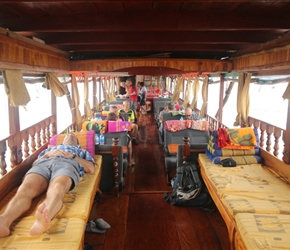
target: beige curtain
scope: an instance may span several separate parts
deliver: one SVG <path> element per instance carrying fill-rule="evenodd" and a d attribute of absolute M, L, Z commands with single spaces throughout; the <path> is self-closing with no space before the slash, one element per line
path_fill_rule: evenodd
<path fill-rule="evenodd" d="M 205 76 L 202 87 L 202 96 L 203 102 L 200 113 L 200 117 L 204 117 L 206 113 L 207 105 L 208 101 L 207 97 L 208 98 L 207 92 L 208 90 L 208 76 Z"/>
<path fill-rule="evenodd" d="M 69 92 L 66 84 L 62 84 L 59 80 L 56 74 L 57 73 L 51 72 L 47 73 L 46 72 L 45 81 L 45 85 L 44 85 L 47 89 L 51 89 L 55 96 L 60 97 L 64 95 L 67 95 Z"/>
<path fill-rule="evenodd" d="M 166 81 L 165 88 L 166 91 L 169 91 L 170 87 L 170 83 L 171 79 L 168 75 L 168 77 L 166 77 Z"/>
<path fill-rule="evenodd" d="M 91 118 L 92 118 L 92 112 L 90 106 L 90 104 L 88 100 L 89 94 L 88 81 L 88 77 L 86 74 L 84 81 L 84 101 L 85 113 L 86 117 Z"/>
<path fill-rule="evenodd" d="M 111 101 L 115 101 L 116 100 L 115 93 L 115 85 L 114 78 L 110 78 L 109 83 L 109 90 L 110 90 L 108 95 L 109 97 L 109 104 Z"/>
<path fill-rule="evenodd" d="M 283 94 L 282 98 L 285 99 L 286 99 L 290 100 L 290 81 L 289 81 L 286 89 L 284 93 Z"/>
<path fill-rule="evenodd" d="M 76 77 L 77 76 L 73 75 L 72 87 L 73 91 L 73 98 L 75 106 L 75 111 L 76 117 L 75 115 L 76 121 L 76 125 L 77 131 L 80 131 L 82 128 L 82 118 L 81 113 L 79 109 L 80 99 L 78 89 L 76 78 Z"/>
<path fill-rule="evenodd" d="M 94 105 L 95 111 L 99 111 L 100 106 L 99 105 L 99 101 L 96 95 L 93 96 L 93 97 L 95 105 L 95 107 Z M 93 77 L 93 84 L 95 84 L 96 93 L 97 92 L 98 92 L 97 90 L 99 89 L 98 82 L 96 77 Z M 101 80 L 99 77 L 99 84 L 101 84 Z"/>
<path fill-rule="evenodd" d="M 120 87 L 120 83 L 121 85 L 120 78 L 121 77 L 117 77 L 116 85 L 117 87 L 117 94 L 121 94 L 119 93 Z"/>
<path fill-rule="evenodd" d="M 190 106 L 191 109 L 194 109 L 196 103 L 198 98 L 198 94 L 200 87 L 199 78 L 200 77 L 196 76 L 194 82 L 193 87 L 192 85 L 193 99 Z"/>
<path fill-rule="evenodd" d="M 244 126 L 242 125 L 248 126 L 248 119 L 250 103 L 249 90 L 250 82 L 252 74 L 248 73 L 244 84 L 244 75 L 243 73 L 239 73 L 239 80 L 237 102 L 237 115 L 235 123 L 234 121 L 234 126 Z"/>
<path fill-rule="evenodd" d="M 183 82 L 183 77 L 179 77 L 175 79 L 175 83 L 176 83 L 175 85 L 174 92 L 172 96 L 172 101 L 178 101 L 179 99 L 181 86 Z"/>
<path fill-rule="evenodd" d="M 10 101 L 10 105 L 14 107 L 21 106 L 26 106 L 27 104 L 30 100 L 30 96 L 24 82 L 23 76 L 20 70 L 4 70 L 3 73 L 3 79 L 4 83 L 5 91 Z"/>
<path fill-rule="evenodd" d="M 190 96 L 189 92 L 190 94 L 191 84 L 191 77 L 188 77 L 186 87 L 184 102 L 183 104 L 184 108 L 187 108 L 187 106 L 190 100 Z"/>

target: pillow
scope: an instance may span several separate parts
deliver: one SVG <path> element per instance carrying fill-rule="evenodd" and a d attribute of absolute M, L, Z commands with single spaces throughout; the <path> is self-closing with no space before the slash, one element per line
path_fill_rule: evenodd
<path fill-rule="evenodd" d="M 90 131 L 80 132 L 74 132 L 74 133 L 78 139 L 79 143 L 79 144 L 82 148 L 87 150 L 90 153 L 93 158 L 95 154 L 95 142 L 94 144 L 95 131 L 91 130 Z M 52 136 L 50 140 L 50 145 L 56 146 L 62 143 L 64 138 L 67 135 L 65 134 L 57 134 L 53 136 Z"/>
<path fill-rule="evenodd" d="M 84 121 L 82 125 L 82 131 L 88 131 L 92 130 L 96 133 L 106 133 L 107 129 L 107 120 L 95 120 L 91 121 Z"/>

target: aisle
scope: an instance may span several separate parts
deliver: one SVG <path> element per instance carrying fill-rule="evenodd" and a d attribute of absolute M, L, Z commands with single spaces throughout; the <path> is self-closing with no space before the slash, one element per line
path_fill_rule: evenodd
<path fill-rule="evenodd" d="M 222 249 L 226 250 L 230 249 L 229 244 L 227 230 L 222 218 L 218 212 L 208 212 L 196 207 L 178 207 L 172 206 L 165 202 L 163 198 L 164 192 L 171 192 L 172 188 L 167 185 L 167 177 L 164 162 L 164 155 L 162 147 L 158 144 L 158 137 L 156 125 L 152 113 L 144 116 L 139 116 L 139 135 L 138 146 L 134 146 L 133 149 L 136 165 L 128 168 L 125 175 L 125 186 L 119 197 L 113 197 L 107 194 L 103 195 L 100 202 L 94 204 L 90 217 L 90 219 L 102 218 L 110 224 L 111 228 L 104 234 L 91 234 L 87 233 L 85 236 L 85 242 L 103 244 L 93 249 L 106 249 L 110 250 L 114 249 L 137 250 L 157 250 L 164 249 L 168 250 L 191 249 L 208 249 L 217 250 Z"/>

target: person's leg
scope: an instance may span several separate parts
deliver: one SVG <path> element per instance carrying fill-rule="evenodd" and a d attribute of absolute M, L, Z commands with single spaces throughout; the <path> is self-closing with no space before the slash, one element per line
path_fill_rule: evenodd
<path fill-rule="evenodd" d="M 138 125 L 134 123 L 132 123 L 131 129 L 130 133 L 129 133 L 132 139 L 132 145 L 138 145 L 138 142 L 137 144 L 136 139 L 138 135 Z"/>
<path fill-rule="evenodd" d="M 72 184 L 72 179 L 68 176 L 58 176 L 53 179 L 50 183 L 47 191 L 45 200 L 39 205 L 35 214 L 36 220 L 30 230 L 30 235 L 37 235 L 41 234 L 47 230 L 50 226 L 50 222 L 54 216 L 61 208 L 63 204 L 63 199 L 65 194 L 69 191 Z"/>
<path fill-rule="evenodd" d="M 128 149 L 129 155 L 128 153 L 129 160 L 128 158 L 129 164 L 129 166 L 135 165 L 135 162 L 133 157 L 132 148 L 132 142 L 130 141 L 128 145 Z"/>
<path fill-rule="evenodd" d="M 42 176 L 38 174 L 31 173 L 24 178 L 23 182 L 18 189 L 15 195 L 8 204 L 3 214 L 0 215 L 0 237 L 4 237 L 10 235 L 10 227 L 14 220 L 18 218 L 30 208 L 32 201 L 32 199 L 36 197 L 42 193 L 47 189 L 48 183 L 46 179 Z"/>

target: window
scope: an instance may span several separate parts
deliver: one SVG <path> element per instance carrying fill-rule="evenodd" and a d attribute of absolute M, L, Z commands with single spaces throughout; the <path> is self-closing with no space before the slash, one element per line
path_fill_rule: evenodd
<path fill-rule="evenodd" d="M 31 126 L 36 123 L 37 123 L 51 115 L 51 91 L 46 89 L 42 87 L 43 83 L 43 82 L 39 82 L 34 84 L 26 83 L 25 84 L 30 96 L 30 102 L 25 106 L 27 107 L 19 107 L 20 129 L 21 130 L 23 130 Z"/>

